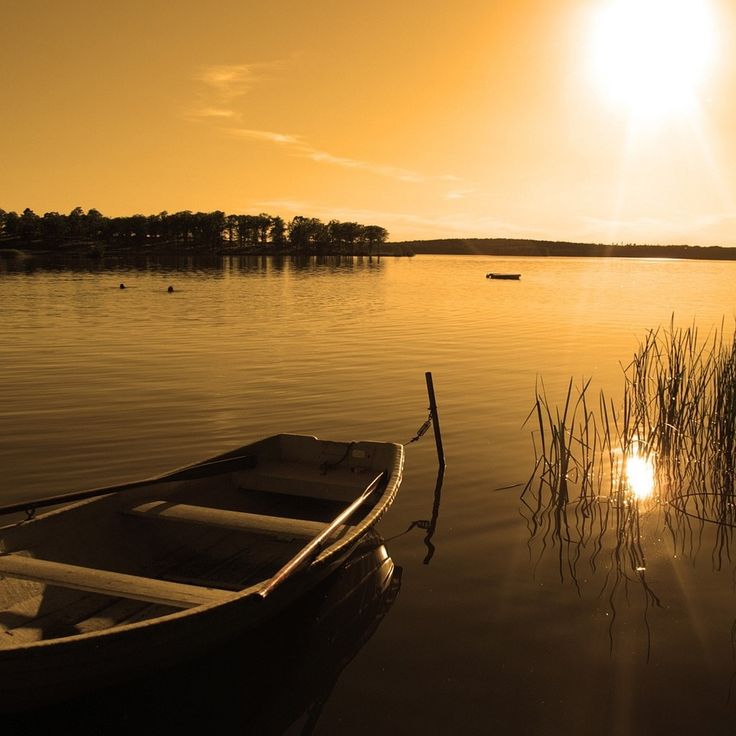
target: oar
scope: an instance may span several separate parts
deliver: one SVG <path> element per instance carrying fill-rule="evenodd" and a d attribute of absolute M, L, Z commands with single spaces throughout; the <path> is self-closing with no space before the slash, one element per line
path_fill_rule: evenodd
<path fill-rule="evenodd" d="M 326 528 L 315 537 L 296 555 L 280 569 L 260 591 L 260 595 L 265 598 L 280 584 L 297 570 L 311 561 L 312 557 L 317 555 L 321 549 L 322 543 L 341 525 L 346 522 L 377 488 L 386 473 L 381 471 L 364 490 L 360 496 L 356 499 L 333 520 Z"/>
<path fill-rule="evenodd" d="M 176 481 L 189 480 L 221 474 L 255 466 L 256 458 L 250 454 L 216 460 L 206 461 L 183 467 L 165 474 L 146 479 L 116 485 L 71 492 L 53 496 L 21 502 L 0 507 L 0 515 L 24 511 L 30 513 L 35 512 L 36 509 L 134 489 L 143 486 Z"/>

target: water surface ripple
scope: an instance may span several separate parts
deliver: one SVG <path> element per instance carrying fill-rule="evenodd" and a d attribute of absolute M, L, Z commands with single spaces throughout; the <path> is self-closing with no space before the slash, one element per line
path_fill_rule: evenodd
<path fill-rule="evenodd" d="M 561 567 L 553 538 L 533 545 L 515 485 L 528 480 L 534 456 L 529 427 L 522 428 L 541 377 L 552 402 L 562 399 L 570 377 L 619 395 L 622 365 L 629 361 L 646 330 L 659 325 L 697 323 L 702 332 L 734 324 L 736 264 L 692 261 L 421 256 L 412 258 L 330 262 L 226 258 L 213 265 L 149 263 L 136 268 L 108 265 L 0 270 L 0 498 L 7 502 L 151 475 L 278 432 L 302 432 L 330 438 L 408 441 L 427 415 L 424 371 L 432 370 L 440 408 L 447 464 L 430 565 L 421 528 L 401 535 L 413 521 L 431 518 L 437 466 L 431 434 L 407 449 L 406 478 L 396 504 L 380 526 L 390 554 L 403 571 L 401 594 L 375 634 L 341 675 L 319 719 L 317 733 L 386 734 L 423 733 L 625 734 L 682 733 L 691 728 L 707 733 L 729 733 L 736 720 L 736 700 L 728 695 L 733 669 L 731 631 L 734 615 L 732 568 L 714 571 L 707 539 L 693 553 L 677 554 L 656 521 L 644 526 L 649 581 L 656 589 L 663 607 L 650 607 L 635 582 L 623 581 L 627 595 L 600 594 L 616 571 L 610 554 L 590 563 L 590 550 L 580 549 L 577 587 Z M 521 272 L 519 282 L 486 280 L 487 271 Z"/>

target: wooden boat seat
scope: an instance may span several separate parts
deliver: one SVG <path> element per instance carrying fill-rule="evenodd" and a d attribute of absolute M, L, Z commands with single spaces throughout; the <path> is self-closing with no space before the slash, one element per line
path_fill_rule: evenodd
<path fill-rule="evenodd" d="M 113 597 L 133 599 L 178 608 L 188 608 L 211 603 L 221 603 L 232 596 L 231 592 L 109 571 L 34 558 L 16 554 L 0 555 L 0 575 L 19 578 L 56 586 L 71 588 Z"/>
<path fill-rule="evenodd" d="M 348 503 L 359 495 L 363 484 L 371 479 L 370 470 L 363 478 L 348 467 L 331 468 L 327 473 L 319 466 L 310 463 L 282 462 L 262 462 L 253 470 L 246 470 L 235 475 L 242 489 L 337 501 L 341 503 Z"/>
<path fill-rule="evenodd" d="M 245 531 L 270 536 L 294 538 L 312 538 L 324 530 L 328 524 L 321 522 L 272 516 L 162 501 L 150 501 L 125 510 L 127 514 L 144 517 L 199 524 L 239 531 Z M 331 536 L 338 536 L 351 527 L 344 525 L 336 529 Z"/>

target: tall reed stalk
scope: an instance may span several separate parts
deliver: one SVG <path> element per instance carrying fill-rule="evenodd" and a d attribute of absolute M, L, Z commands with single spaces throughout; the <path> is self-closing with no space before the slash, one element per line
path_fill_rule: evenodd
<path fill-rule="evenodd" d="M 560 575 L 567 569 L 575 580 L 581 547 L 592 544 L 591 564 L 594 568 L 606 534 L 614 534 L 617 558 L 629 571 L 640 572 L 646 568 L 639 530 L 640 505 L 625 472 L 626 459 L 635 455 L 653 463 L 655 470 L 654 495 L 647 505 L 661 509 L 666 526 L 679 542 L 696 533 L 693 524 L 710 522 L 720 525 L 714 559 L 718 566 L 730 552 L 732 531 L 736 526 L 736 334 L 726 341 L 722 324 L 708 339 L 702 340 L 696 327 L 676 328 L 673 320 L 667 328 L 651 329 L 640 343 L 630 363 L 623 368 L 623 394 L 618 402 L 600 392 L 596 412 L 591 407 L 589 379 L 576 389 L 570 380 L 561 411 L 549 402 L 543 382 L 538 380 L 534 405 L 526 421 L 537 420 L 533 434 L 536 459 L 534 471 L 522 493 L 532 540 L 542 538 L 544 551 L 549 542 L 560 542 Z"/>

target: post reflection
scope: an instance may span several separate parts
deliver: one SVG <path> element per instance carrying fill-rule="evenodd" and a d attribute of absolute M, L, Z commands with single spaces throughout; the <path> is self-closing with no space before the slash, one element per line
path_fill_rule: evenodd
<path fill-rule="evenodd" d="M 426 533 L 424 539 L 424 543 L 427 548 L 427 552 L 423 560 L 423 564 L 429 564 L 436 550 L 432 540 L 436 530 L 439 517 L 442 490 L 445 468 L 439 465 L 434 492 L 432 514 L 426 529 Z"/>
<path fill-rule="evenodd" d="M 435 554 L 436 548 L 432 540 L 438 525 L 440 510 L 445 468 L 440 466 L 437 474 L 433 497 L 433 505 L 430 519 L 421 519 L 412 521 L 406 530 L 392 537 L 392 540 L 409 533 L 416 528 L 426 531 L 423 540 L 427 550 L 422 564 L 428 565 Z"/>

